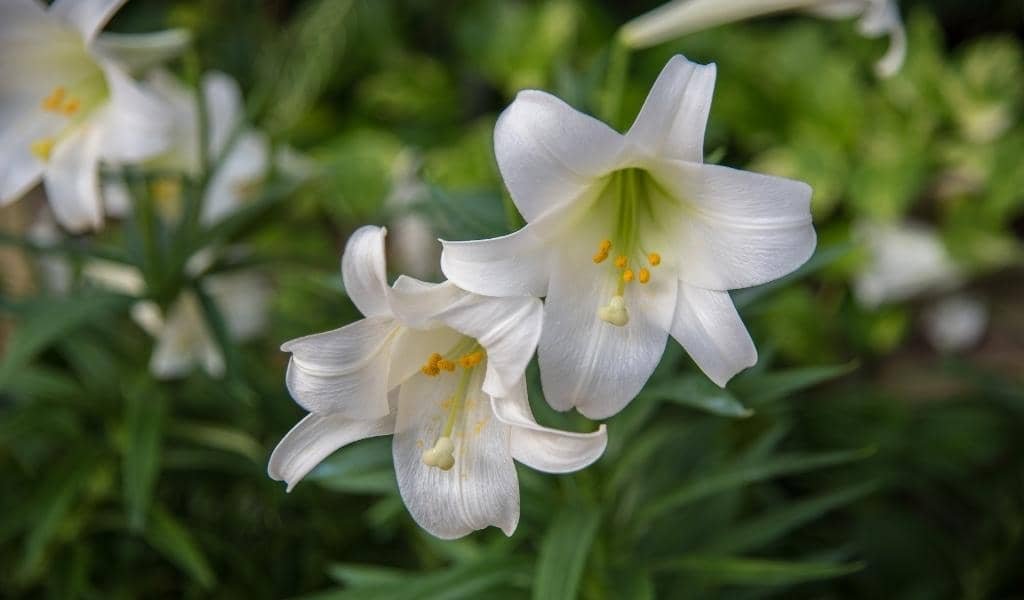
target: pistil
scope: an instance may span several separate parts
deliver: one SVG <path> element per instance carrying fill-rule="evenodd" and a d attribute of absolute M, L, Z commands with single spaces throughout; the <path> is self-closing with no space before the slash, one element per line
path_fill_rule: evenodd
<path fill-rule="evenodd" d="M 439 468 L 445 471 L 450 470 L 454 465 L 455 461 L 453 453 L 455 448 L 452 436 L 455 425 L 463 411 L 471 377 L 475 369 L 485 357 L 485 351 L 474 341 L 469 351 L 459 358 L 459 363 L 463 368 L 455 393 L 449 400 L 450 406 L 444 429 L 433 447 L 423 451 L 421 458 L 425 465 Z M 433 353 L 428 361 L 437 364 L 444 360 L 438 353 Z M 454 366 L 449 370 L 454 370 Z"/>

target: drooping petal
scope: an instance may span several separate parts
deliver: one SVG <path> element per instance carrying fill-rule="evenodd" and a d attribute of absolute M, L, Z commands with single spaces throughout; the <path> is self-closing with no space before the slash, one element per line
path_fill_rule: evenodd
<path fill-rule="evenodd" d="M 557 262 L 545 306 L 544 329 L 537 349 L 545 398 L 557 410 L 567 410 L 575 406 L 590 419 L 602 419 L 617 413 L 637 395 L 657 365 L 663 353 L 675 305 L 677 286 L 666 277 L 654 277 L 647 286 L 630 285 L 626 290 L 625 299 L 630 321 L 621 327 L 600 320 L 597 315 L 599 307 L 607 304 L 616 292 L 616 280 L 593 272 L 580 272 L 579 266 L 589 260 L 585 249 L 582 256 L 578 253 Z"/>
<path fill-rule="evenodd" d="M 55 0 L 49 9 L 50 14 L 55 15 L 74 27 L 89 43 L 94 38 L 127 0 Z"/>
<path fill-rule="evenodd" d="M 349 418 L 372 419 L 387 414 L 388 371 L 391 344 L 398 331 L 397 323 L 386 317 L 376 317 L 361 320 L 338 329 L 292 340 L 281 346 L 283 351 L 292 353 L 286 376 L 286 384 L 294 400 L 309 412 L 343 414 Z"/>
<path fill-rule="evenodd" d="M 466 296 L 467 292 L 449 281 L 438 283 L 425 282 L 405 275 L 400 275 L 392 287 L 389 299 L 392 313 L 407 326 L 422 329 L 428 329 L 440 326 L 437 316 L 454 303 Z"/>
<path fill-rule="evenodd" d="M 757 351 L 745 326 L 739 316 L 728 292 L 707 290 L 680 282 L 677 306 L 670 333 L 686 350 L 694 361 L 711 380 L 723 387 L 738 372 L 755 364 L 757 360 Z"/>
<path fill-rule="evenodd" d="M 614 168 L 623 149 L 623 137 L 599 121 L 577 111 L 556 97 L 536 90 L 527 90 L 519 93 L 514 101 L 500 116 L 495 126 L 494 141 L 495 154 L 500 171 L 516 205 L 527 221 L 532 221 L 554 206 L 573 201 L 582 194 L 595 178 L 602 176 Z"/>
<path fill-rule="evenodd" d="M 163 325 L 156 333 L 156 343 L 150 361 L 150 370 L 157 379 L 172 379 L 187 375 L 195 365 L 201 365 L 210 376 L 218 377 L 224 374 L 225 364 L 223 355 L 207 325 L 197 298 L 190 292 L 181 295 L 168 311 Z"/>
<path fill-rule="evenodd" d="M 388 304 L 389 289 L 387 283 L 384 241 L 386 234 L 386 228 L 372 226 L 363 226 L 355 231 L 348 240 L 342 259 L 342 275 L 346 293 L 365 317 L 386 316 L 391 314 Z"/>
<path fill-rule="evenodd" d="M 167 104 L 134 81 L 121 67 L 111 61 L 102 61 L 101 65 L 109 88 L 109 103 L 100 119 L 104 132 L 102 158 L 122 162 L 136 162 L 155 156 L 169 147 L 174 123 L 174 113 Z"/>
<path fill-rule="evenodd" d="M 246 131 L 240 135 L 210 181 L 204 200 L 202 218 L 204 223 L 212 224 L 231 214 L 252 199 L 253 195 L 258 193 L 269 167 L 270 142 L 264 134 L 254 131 Z"/>
<path fill-rule="evenodd" d="M 44 182 L 50 205 L 58 221 L 67 229 L 74 232 L 80 232 L 90 228 L 99 228 L 103 221 L 103 210 L 99 186 L 98 167 L 103 135 L 99 129 L 85 125 L 62 140 L 54 149 L 44 175 Z"/>
<path fill-rule="evenodd" d="M 134 73 L 141 73 L 177 56 L 186 49 L 191 40 L 190 31 L 183 29 L 172 29 L 158 32 L 134 34 L 114 33 L 105 33 L 98 35 L 92 49 L 102 56 L 115 60 Z"/>
<path fill-rule="evenodd" d="M 242 92 L 237 82 L 229 76 L 220 72 L 214 71 L 205 74 L 201 82 L 203 98 L 207 108 L 209 124 L 209 148 L 210 156 L 215 158 L 220 156 L 225 150 L 230 139 L 242 122 L 244 115 L 244 106 Z"/>
<path fill-rule="evenodd" d="M 441 268 L 446 277 L 460 287 L 475 293 L 494 296 L 528 296 L 541 297 L 547 294 L 552 248 L 563 231 L 571 229 L 579 216 L 586 208 L 586 204 L 573 202 L 559 205 L 538 216 L 523 228 L 505 236 L 484 240 L 452 242 L 442 240 Z"/>
<path fill-rule="evenodd" d="M 351 443 L 372 437 L 391 434 L 394 430 L 395 416 L 391 415 L 376 420 L 351 420 L 342 415 L 325 415 L 309 414 L 290 430 L 278 444 L 271 455 L 268 466 L 268 475 L 274 480 L 286 482 L 289 492 L 316 466 L 338 449 Z"/>
<path fill-rule="evenodd" d="M 0 205 L 5 205 L 20 198 L 41 181 L 45 163 L 32 153 L 31 148 L 33 143 L 46 137 L 50 130 L 50 124 L 43 118 L 36 118 L 31 112 L 23 115 L 12 115 L 10 122 L 0 122 L 0 127 L 4 127 L 0 132 Z"/>
<path fill-rule="evenodd" d="M 492 408 L 497 419 L 511 427 L 510 445 L 513 458 L 518 461 L 540 471 L 551 473 L 564 473 L 576 471 L 590 465 L 602 455 L 607 444 L 606 428 L 603 424 L 593 433 L 575 433 L 544 427 L 537 423 L 529 406 L 526 390 L 525 381 L 521 379 L 513 388 L 508 396 L 503 398 L 491 397 Z"/>
<path fill-rule="evenodd" d="M 680 278 L 691 285 L 718 290 L 736 289 L 757 285 L 777 279 L 795 270 L 813 254 L 816 238 L 810 212 L 811 188 L 802 182 L 714 165 L 699 165 L 678 161 L 660 162 L 652 161 L 652 173 L 680 201 L 679 219 L 674 225 L 677 255 L 681 257 Z"/>
<path fill-rule="evenodd" d="M 219 275 L 207 279 L 206 287 L 223 315 L 228 330 L 233 339 L 243 341 L 254 337 L 263 331 L 266 325 L 268 315 L 271 289 L 266 279 L 255 272 L 238 272 Z"/>
<path fill-rule="evenodd" d="M 480 391 L 481 376 L 476 372 L 470 381 L 468 397 L 451 436 L 455 446 L 453 467 L 446 471 L 424 464 L 421 454 L 434 445 L 444 428 L 457 377 L 428 378 L 422 375 L 415 376 L 402 385 L 399 396 L 393 451 L 396 474 L 401 495 L 414 520 L 431 534 L 444 539 L 454 539 L 491 525 L 499 527 L 509 536 L 515 530 L 519 515 L 518 480 L 509 447 L 510 428 L 494 418 L 489 402 Z"/>
<path fill-rule="evenodd" d="M 703 163 L 703 146 L 706 127 L 711 105 L 716 76 L 715 64 L 701 65 L 692 62 L 678 54 L 668 62 L 653 85 L 641 110 L 626 136 L 627 141 L 643 148 L 647 153 L 662 157 L 696 163 Z"/>

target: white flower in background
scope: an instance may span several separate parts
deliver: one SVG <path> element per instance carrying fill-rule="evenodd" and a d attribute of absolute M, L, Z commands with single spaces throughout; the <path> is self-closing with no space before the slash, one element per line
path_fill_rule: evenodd
<path fill-rule="evenodd" d="M 423 279 L 431 278 L 437 274 L 441 246 L 437 242 L 437 234 L 429 219 L 423 214 L 415 210 L 415 204 L 430 196 L 428 188 L 419 175 L 421 161 L 413 150 L 403 150 L 396 158 L 392 168 L 391 189 L 384 206 L 395 215 L 388 226 L 392 262 L 399 271 Z"/>
<path fill-rule="evenodd" d="M 925 309 L 923 316 L 925 334 L 932 346 L 943 352 L 952 353 L 968 349 L 978 344 L 984 335 L 988 325 L 989 313 L 985 303 L 977 297 L 966 294 L 958 294 L 941 300 Z"/>
<path fill-rule="evenodd" d="M 170 129 L 164 104 L 133 81 L 117 57 L 136 51 L 148 60 L 162 56 L 169 45 L 182 43 L 180 34 L 164 33 L 153 36 L 131 36 L 97 37 L 101 29 L 125 0 L 57 0 L 48 8 L 36 0 L 3 0 L 0 4 L 0 205 L 15 201 L 42 180 L 58 221 L 72 232 L 101 226 L 104 212 L 100 193 L 99 162 L 133 163 L 155 155 L 166 147 Z"/>
<path fill-rule="evenodd" d="M 867 265 L 854 279 L 853 290 L 858 300 L 867 307 L 875 307 L 888 302 L 904 301 L 925 293 L 947 291 L 960 285 L 963 281 L 963 274 L 946 249 L 937 232 L 929 226 L 909 222 L 901 224 L 860 223 L 855 230 L 855 237 L 867 250 L 869 257 Z"/>
<path fill-rule="evenodd" d="M 451 281 L 469 291 L 492 296 L 546 296 L 544 330 L 538 350 L 545 397 L 559 411 L 575 406 L 592 419 L 617 413 L 639 392 L 659 361 L 670 333 L 714 382 L 723 386 L 733 375 L 756 362 L 757 352 L 726 290 L 763 284 L 793 271 L 813 254 L 816 239 L 809 212 L 811 189 L 804 183 L 703 163 L 703 140 L 715 79 L 715 65 L 701 66 L 676 55 L 661 72 L 631 129 L 623 136 L 545 92 L 523 91 L 500 117 L 495 130 L 495 151 L 501 174 L 528 226 L 508 236 L 485 241 L 443 242 L 442 269 Z"/>
<path fill-rule="evenodd" d="M 265 134 L 245 125 L 245 113 L 241 90 L 231 76 L 218 72 L 208 72 L 201 79 L 201 92 L 209 127 L 207 154 L 217 167 L 206 188 L 201 218 L 204 223 L 211 224 L 232 213 L 259 194 L 270 167 L 270 142 Z M 195 93 L 166 71 L 158 70 L 147 76 L 146 87 L 164 100 L 170 108 L 170 117 L 174 125 L 170 144 L 166 151 L 146 162 L 145 167 L 183 173 L 191 177 L 198 177 L 202 171 L 200 144 L 200 117 Z M 183 183 L 180 178 L 169 175 L 152 181 L 150 192 L 164 216 L 177 218 L 183 207 Z M 129 212 L 131 204 L 129 192 L 121 182 L 110 182 L 105 188 L 109 213 L 123 217 Z"/>
<path fill-rule="evenodd" d="M 319 463 L 340 447 L 364 438 L 393 434 L 393 456 L 400 494 L 416 522 L 435 536 L 451 539 L 494 524 L 510 536 L 519 518 L 518 480 L 513 459 L 544 472 L 562 473 L 584 468 L 602 455 L 607 441 L 604 426 L 589 435 L 548 429 L 536 424 L 527 401 L 524 373 L 540 335 L 543 308 L 536 298 L 489 298 L 470 294 L 449 283 L 429 284 L 403 276 L 391 288 L 387 287 L 383 228 L 367 226 L 353 233 L 341 262 L 346 292 L 366 318 L 336 330 L 292 340 L 281 348 L 292 353 L 286 384 L 296 402 L 311 412 L 281 440 L 271 457 L 267 471 L 272 478 L 287 482 L 289 490 Z"/>
<path fill-rule="evenodd" d="M 138 302 L 132 307 L 132 318 L 157 341 L 150 360 L 150 371 L 158 379 L 171 379 L 185 376 L 195 367 L 201 367 L 214 378 L 223 375 L 225 367 L 224 357 L 204 314 L 198 297 L 193 291 L 183 291 L 164 313 L 155 302 L 147 300 Z M 270 297 L 268 284 L 261 276 L 249 272 L 212 275 L 204 279 L 204 289 L 216 306 L 224 320 L 228 333 L 235 341 L 245 341 L 258 335 L 265 328 Z M 140 297 L 146 291 L 143 278 L 137 269 L 126 265 L 105 261 L 92 261 L 85 266 L 84 274 L 89 280 L 115 291 Z M 193 257 L 188 270 L 194 275 L 205 268 L 209 255 L 200 254 Z"/>
<path fill-rule="evenodd" d="M 877 74 L 884 77 L 892 76 L 900 69 L 905 59 L 907 48 L 906 34 L 895 0 L 674 0 L 634 19 L 623 26 L 620 36 L 625 45 L 635 48 L 645 48 L 680 36 L 720 25 L 765 15 L 797 10 L 808 11 L 818 16 L 834 19 L 859 18 L 858 27 L 861 34 L 870 39 L 886 35 L 890 38 L 888 51 L 876 65 Z"/>

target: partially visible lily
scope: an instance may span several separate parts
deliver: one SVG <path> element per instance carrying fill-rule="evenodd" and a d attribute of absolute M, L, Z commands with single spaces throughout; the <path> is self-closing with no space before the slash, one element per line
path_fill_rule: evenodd
<path fill-rule="evenodd" d="M 922 224 L 908 222 L 901 224 L 861 223 L 855 228 L 855 238 L 867 251 L 869 257 L 866 266 L 854 279 L 853 290 L 858 300 L 867 307 L 876 307 L 885 303 L 907 300 L 923 294 L 947 291 L 957 287 L 964 281 L 964 274 L 949 254 L 937 232 L 932 228 Z"/>
<path fill-rule="evenodd" d="M 135 163 L 158 154 L 169 144 L 170 126 L 165 105 L 154 95 L 144 90 L 129 75 L 126 66 L 117 58 L 138 51 L 140 56 L 155 60 L 181 44 L 181 34 L 163 33 L 154 38 L 147 36 L 118 36 L 106 39 L 98 33 L 126 0 L 57 0 L 47 8 L 36 0 L 5 0 L 0 3 L 0 205 L 15 201 L 42 180 L 58 221 L 72 232 L 101 227 L 104 213 L 99 180 L 99 162 Z"/>
<path fill-rule="evenodd" d="M 545 328 L 538 349 L 544 395 L 556 410 L 576 408 L 591 418 L 605 418 L 618 412 L 639 392 L 661 358 L 668 335 L 672 335 L 716 384 L 723 386 L 737 372 L 756 363 L 757 351 L 729 296 L 728 290 L 766 283 L 793 271 L 810 257 L 817 243 L 810 213 L 811 188 L 801 182 L 703 163 L 703 141 L 715 80 L 715 65 L 698 65 L 676 55 L 663 69 L 631 128 L 624 136 L 543 91 L 522 91 L 500 117 L 495 127 L 495 152 L 501 174 L 528 226 L 512 234 L 491 240 L 443 243 L 442 270 L 451 281 L 468 291 L 495 296 L 545 296 Z"/>
<path fill-rule="evenodd" d="M 383 228 L 366 226 L 353 233 L 342 259 L 342 274 L 347 293 L 366 318 L 342 328 L 289 341 L 281 349 L 291 352 L 286 385 L 297 403 L 311 412 L 283 438 L 271 456 L 267 473 L 292 488 L 315 466 L 339 448 L 367 437 L 393 434 L 393 456 L 400 494 L 416 523 L 438 538 L 452 539 L 493 524 L 510 536 L 519 522 L 519 493 L 514 459 L 543 472 L 562 473 L 585 468 L 603 453 L 607 440 L 604 426 L 589 434 L 564 432 L 537 425 L 527 402 L 524 373 L 541 333 L 542 307 L 536 298 L 489 298 L 466 292 L 449 283 L 429 284 L 403 276 L 387 287 Z"/>
<path fill-rule="evenodd" d="M 622 27 L 620 38 L 627 47 L 645 48 L 680 36 L 720 25 L 755 17 L 791 11 L 804 10 L 821 17 L 835 19 L 858 18 L 858 27 L 861 34 L 870 39 L 887 35 L 890 39 L 889 49 L 876 65 L 877 74 L 884 77 L 892 76 L 900 69 L 905 59 L 907 47 L 906 33 L 895 0 L 674 0 L 632 20 Z"/>

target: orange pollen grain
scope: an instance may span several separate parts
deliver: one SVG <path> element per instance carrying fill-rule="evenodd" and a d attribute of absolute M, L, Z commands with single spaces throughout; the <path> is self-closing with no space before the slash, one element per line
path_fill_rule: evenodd
<path fill-rule="evenodd" d="M 648 254 L 648 260 L 651 266 L 658 266 L 661 262 L 661 257 L 659 253 L 653 252 Z"/>
<path fill-rule="evenodd" d="M 650 274 L 649 270 L 645 268 L 641 268 L 638 273 L 638 279 L 641 284 L 647 284 L 650 279 Z"/>
<path fill-rule="evenodd" d="M 622 280 L 627 283 L 632 281 L 634 278 L 634 272 L 630 269 L 626 269 L 622 275 Z"/>

